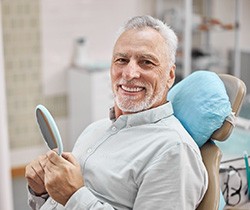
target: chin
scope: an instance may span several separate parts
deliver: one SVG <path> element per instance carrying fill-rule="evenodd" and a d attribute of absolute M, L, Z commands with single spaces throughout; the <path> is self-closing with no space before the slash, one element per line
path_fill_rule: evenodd
<path fill-rule="evenodd" d="M 122 110 L 124 112 L 131 113 L 135 113 L 143 111 L 149 109 L 151 106 L 145 102 L 136 103 L 134 102 L 128 103 L 127 101 L 124 103 L 123 103 L 118 100 L 116 100 L 116 103 L 120 110 Z"/>

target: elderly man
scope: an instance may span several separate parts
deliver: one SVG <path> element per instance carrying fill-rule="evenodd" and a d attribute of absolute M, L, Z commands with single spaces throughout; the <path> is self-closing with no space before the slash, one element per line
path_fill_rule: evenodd
<path fill-rule="evenodd" d="M 171 102 L 167 102 L 167 94 L 175 79 L 175 54 L 177 46 L 177 38 L 174 32 L 162 22 L 149 16 L 138 16 L 129 20 L 122 29 L 113 49 L 112 63 L 110 72 L 114 97 L 114 107 L 110 111 L 110 119 L 105 119 L 95 122 L 85 129 L 78 139 L 71 153 L 64 153 L 59 157 L 54 151 L 50 151 L 46 154 L 31 162 L 26 168 L 26 176 L 29 187 L 29 203 L 32 208 L 45 210 L 56 209 L 80 209 L 112 209 L 157 210 L 162 209 L 193 210 L 198 206 L 206 191 L 208 182 L 206 169 L 203 164 L 199 149 L 194 141 L 173 114 Z"/>

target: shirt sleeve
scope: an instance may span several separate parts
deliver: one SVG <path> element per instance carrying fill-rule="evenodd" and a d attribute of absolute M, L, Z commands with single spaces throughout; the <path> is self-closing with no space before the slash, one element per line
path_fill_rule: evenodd
<path fill-rule="evenodd" d="M 66 204 L 65 207 L 66 210 L 78 210 L 82 209 L 87 210 L 91 209 L 92 210 L 114 210 L 114 209 L 111 205 L 107 203 L 103 203 L 93 194 L 91 192 L 87 187 L 83 187 L 73 194 Z"/>
<path fill-rule="evenodd" d="M 36 210 L 40 209 L 43 204 L 45 203 L 49 196 L 48 194 L 45 194 L 41 196 L 36 196 L 32 189 L 28 186 L 27 185 L 28 195 L 28 203 L 31 208 L 31 209 Z"/>
<path fill-rule="evenodd" d="M 144 210 L 163 209 L 174 210 L 178 209 L 185 210 L 195 210 L 202 199 L 206 191 L 208 183 L 207 174 L 205 167 L 202 162 L 201 156 L 186 144 L 179 144 L 174 146 L 163 154 L 142 173 L 137 196 L 134 205 L 133 210 Z"/>

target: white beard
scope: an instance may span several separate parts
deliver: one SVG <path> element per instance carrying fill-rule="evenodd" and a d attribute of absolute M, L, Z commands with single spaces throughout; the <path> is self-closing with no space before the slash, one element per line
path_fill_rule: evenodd
<path fill-rule="evenodd" d="M 122 79 L 116 83 L 113 87 L 114 93 L 114 97 L 116 104 L 120 110 L 124 112 L 128 112 L 133 113 L 138 112 L 149 109 L 153 106 L 156 102 L 161 101 L 164 96 L 165 92 L 166 84 L 164 81 L 161 81 L 160 87 L 160 91 L 156 93 L 153 92 L 152 86 L 146 83 L 138 82 L 133 80 L 128 82 Z M 125 96 L 119 97 L 116 90 L 117 84 L 124 84 L 124 85 L 128 84 L 143 87 L 145 88 L 146 92 L 145 98 L 139 101 L 135 101 L 137 97 L 129 96 Z"/>

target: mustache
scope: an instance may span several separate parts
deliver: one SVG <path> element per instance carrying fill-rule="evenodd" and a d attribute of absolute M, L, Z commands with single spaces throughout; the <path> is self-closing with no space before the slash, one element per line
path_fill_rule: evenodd
<path fill-rule="evenodd" d="M 124 79 L 121 79 L 114 84 L 119 85 L 130 85 L 143 87 L 147 87 L 149 85 L 145 82 L 138 81 L 134 79 L 128 81 Z"/>

